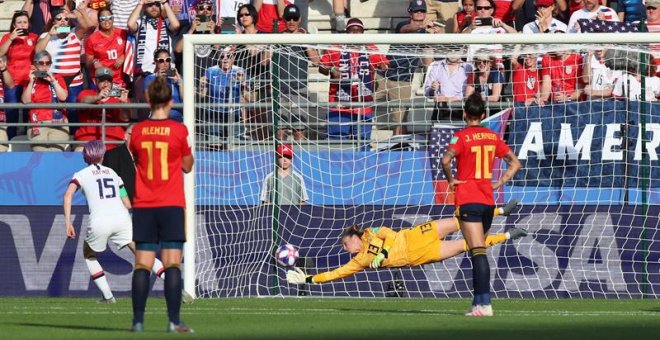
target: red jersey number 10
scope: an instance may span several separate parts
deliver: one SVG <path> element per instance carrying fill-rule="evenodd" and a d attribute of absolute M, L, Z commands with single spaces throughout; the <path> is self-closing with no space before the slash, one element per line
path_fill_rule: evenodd
<path fill-rule="evenodd" d="M 481 146 L 472 146 L 470 149 L 473 154 L 474 152 L 475 166 L 475 179 L 492 179 L 492 171 L 491 162 L 494 158 L 494 155 L 497 148 L 493 145 L 485 145 Z"/>
<path fill-rule="evenodd" d="M 147 141 L 143 141 L 140 145 L 142 149 L 146 150 L 148 159 L 147 172 L 147 180 L 154 180 L 154 162 L 157 156 L 160 163 L 160 181 L 166 181 L 169 179 L 168 166 L 168 151 L 169 143 L 165 142 L 155 141 L 157 142 Z M 158 155 L 155 154 L 156 151 Z"/>

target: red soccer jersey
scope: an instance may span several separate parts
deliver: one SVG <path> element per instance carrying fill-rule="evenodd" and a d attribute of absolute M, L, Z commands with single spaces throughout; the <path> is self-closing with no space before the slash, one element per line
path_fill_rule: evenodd
<path fill-rule="evenodd" d="M 576 90 L 582 75 L 582 70 L 583 62 L 582 57 L 578 54 L 570 54 L 564 58 L 546 55 L 542 58 L 542 63 L 541 73 L 542 77 L 549 75 L 551 79 L 551 92 L 554 93 L 560 92 L 564 94 L 573 96 Z"/>
<path fill-rule="evenodd" d="M 113 83 L 121 85 L 125 85 L 122 79 L 122 64 L 118 67 L 114 67 L 116 60 L 124 56 L 126 39 L 126 31 L 116 28 L 115 27 L 113 33 L 109 36 L 107 36 L 100 31 L 97 31 L 91 34 L 87 39 L 85 43 L 85 51 L 87 58 L 99 60 L 100 63 L 113 71 Z"/>
<path fill-rule="evenodd" d="M 160 120 L 149 119 L 136 124 L 133 129 L 130 144 L 130 149 L 135 159 L 137 168 L 136 179 L 136 191 L 133 206 L 138 208 L 165 207 L 173 206 L 185 207 L 182 166 L 182 158 L 191 154 L 191 148 L 188 142 L 188 132 L 186 126 L 171 119 Z"/>
<path fill-rule="evenodd" d="M 539 73 L 537 69 L 533 69 L 533 70 L 519 63 L 514 65 L 512 74 L 513 84 L 513 94 L 514 102 L 524 102 L 528 99 L 533 98 L 539 93 Z"/>
<path fill-rule="evenodd" d="M 449 147 L 456 151 L 457 179 L 466 181 L 466 183 L 457 185 L 455 195 L 455 206 L 472 203 L 479 203 L 489 205 L 494 205 L 494 197 L 491 184 L 492 180 L 492 170 L 494 165 L 495 157 L 502 158 L 511 150 L 494 131 L 481 126 L 469 126 L 455 134 L 450 143 Z"/>
<path fill-rule="evenodd" d="M 100 126 L 82 126 L 77 129 L 74 138 L 77 141 L 102 140 L 102 130 Z M 78 111 L 78 118 L 81 123 L 100 123 L 102 120 L 102 109 L 82 109 Z M 109 126 L 105 128 L 106 141 L 122 141 L 125 135 L 125 131 L 124 127 L 118 126 Z M 106 109 L 106 122 L 110 123 L 125 122 L 129 121 L 122 116 L 120 109 Z M 93 96 L 97 95 L 97 90 L 82 90 L 77 99 L 80 103 L 84 97 Z M 110 97 L 97 103 L 120 103 L 121 101 L 115 97 Z M 106 150 L 110 150 L 116 148 L 120 144 L 106 144 Z"/>
<path fill-rule="evenodd" d="M 31 103 L 59 103 L 59 100 L 55 96 L 54 86 L 47 81 L 40 79 L 36 79 L 33 87 L 31 91 Z M 54 109 L 47 109 L 42 108 L 38 109 L 33 109 L 29 111 L 30 118 L 30 122 L 49 121 L 53 119 L 53 115 Z M 52 75 L 62 88 L 67 89 L 67 87 L 64 78 L 58 74 Z"/>
<path fill-rule="evenodd" d="M 16 85 L 25 85 L 29 80 L 29 75 L 32 63 L 32 59 L 35 53 L 35 48 L 38 37 L 35 33 L 30 33 L 24 37 L 18 37 L 12 41 L 10 46 L 6 54 L 7 58 L 7 68 L 13 79 Z M 9 39 L 10 33 L 6 33 L 0 40 L 0 45 L 3 45 Z"/>

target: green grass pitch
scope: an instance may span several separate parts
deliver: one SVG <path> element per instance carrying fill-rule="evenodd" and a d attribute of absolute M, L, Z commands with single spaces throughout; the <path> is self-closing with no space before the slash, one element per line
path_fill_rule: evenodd
<path fill-rule="evenodd" d="M 196 333 L 189 335 L 165 334 L 166 309 L 163 298 L 151 298 L 148 302 L 144 334 L 128 333 L 132 317 L 131 300 L 127 296 L 114 305 L 99 305 L 92 299 L 62 298 L 0 298 L 0 339 L 120 339 L 124 338 L 159 339 L 184 336 L 192 338 L 227 339 L 480 339 L 488 340 L 499 339 L 557 339 L 561 340 L 578 339 L 658 339 L 660 335 L 660 302 L 656 300 L 599 300 L 585 299 L 539 300 L 498 299 L 494 301 L 495 317 L 470 319 L 462 315 L 471 301 L 456 299 L 333 299 L 297 298 L 201 299 L 190 305 L 182 305 L 182 318 Z"/>

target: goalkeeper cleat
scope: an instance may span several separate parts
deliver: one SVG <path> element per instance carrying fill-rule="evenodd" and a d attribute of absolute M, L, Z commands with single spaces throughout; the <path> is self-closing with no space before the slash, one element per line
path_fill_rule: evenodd
<path fill-rule="evenodd" d="M 106 299 L 104 298 L 102 298 L 96 302 L 99 304 L 116 304 L 116 299 L 113 297 Z"/>
<path fill-rule="evenodd" d="M 514 199 L 511 200 L 510 199 L 504 207 L 502 207 L 502 216 L 509 216 L 516 208 L 519 203 L 519 201 Z"/>
<path fill-rule="evenodd" d="M 134 323 L 131 328 L 131 332 L 136 332 L 136 333 L 140 332 L 144 332 L 144 326 L 142 322 L 136 322 L 138 323 Z"/>
<path fill-rule="evenodd" d="M 527 230 L 520 228 L 518 228 L 514 227 L 508 231 L 509 237 L 510 235 L 509 239 L 514 240 L 527 236 L 528 234 Z"/>
<path fill-rule="evenodd" d="M 186 291 L 184 290 L 182 290 L 182 302 L 185 304 L 192 304 L 194 301 L 194 297 Z"/>
<path fill-rule="evenodd" d="M 174 324 L 173 322 L 169 322 L 168 324 L 167 331 L 169 333 L 194 333 L 194 330 L 188 327 L 182 322 L 178 324 Z"/>
<path fill-rule="evenodd" d="M 468 312 L 464 315 L 471 317 L 491 317 L 494 315 L 492 307 L 492 305 L 474 305 L 469 312 Z"/>

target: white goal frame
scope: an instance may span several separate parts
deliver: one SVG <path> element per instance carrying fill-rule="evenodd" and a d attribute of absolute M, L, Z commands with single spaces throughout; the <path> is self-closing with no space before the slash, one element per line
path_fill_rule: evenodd
<path fill-rule="evenodd" d="M 195 63 L 194 45 L 206 44 L 210 45 L 219 44 L 225 45 L 254 44 L 270 45 L 275 44 L 321 45 L 344 44 L 365 44 L 388 45 L 393 44 L 430 45 L 461 44 L 466 45 L 483 44 L 590 44 L 660 44 L 660 34 L 654 33 L 603 33 L 581 34 L 520 34 L 421 34 L 417 35 L 405 34 L 308 34 L 304 35 L 280 34 L 256 34 L 184 35 L 183 59 L 184 89 L 183 112 L 184 122 L 191 136 L 195 136 Z M 188 242 L 184 246 L 184 287 L 187 292 L 195 294 L 196 211 L 195 202 L 195 167 L 192 172 L 184 176 L 184 182 L 186 202 L 186 235 Z M 195 152 L 195 142 L 191 144 Z"/>

